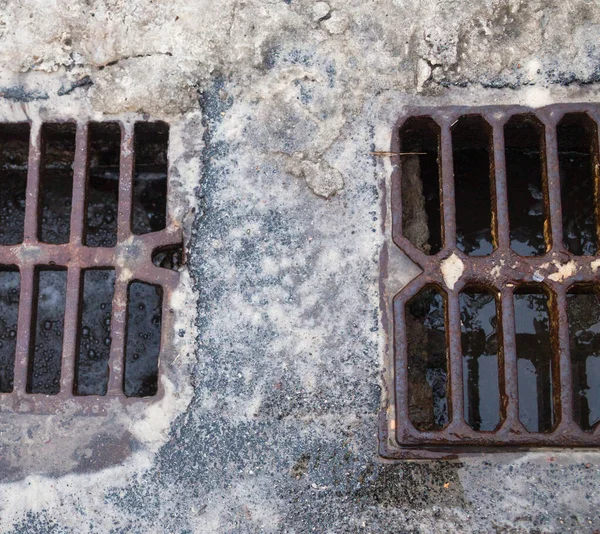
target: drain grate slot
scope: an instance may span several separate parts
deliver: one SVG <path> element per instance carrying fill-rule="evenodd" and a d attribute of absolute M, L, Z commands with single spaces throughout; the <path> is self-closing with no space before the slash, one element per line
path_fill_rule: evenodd
<path fill-rule="evenodd" d="M 20 278 L 18 270 L 10 270 L 0 270 L 0 392 L 4 393 L 12 392 L 14 380 L 14 366 L 16 349 L 17 331 L 18 312 L 20 288 Z"/>
<path fill-rule="evenodd" d="M 545 232 L 548 216 L 546 208 L 548 204 L 544 163 L 542 159 L 543 155 L 544 126 L 535 116 L 528 114 L 512 116 L 504 127 L 506 171 L 511 248 L 518 254 L 525 256 L 536 256 L 543 255 L 547 249 Z"/>
<path fill-rule="evenodd" d="M 30 360 L 30 369 L 27 389 L 29 393 L 42 393 L 55 396 L 60 390 L 60 383 L 63 343 L 65 309 L 66 303 L 65 299 L 67 280 L 67 270 L 51 270 L 43 268 L 36 271 L 36 298 L 33 316 L 34 331 L 34 337 Z"/>
<path fill-rule="evenodd" d="M 118 123 L 91 123 L 89 127 L 89 167 L 87 191 L 87 212 L 84 242 L 88 247 L 114 247 L 117 242 L 117 221 L 120 163 L 121 128 Z"/>
<path fill-rule="evenodd" d="M 568 104 L 535 109 L 499 106 L 478 108 L 412 108 L 398 121 L 390 151 L 394 171 L 391 183 L 391 240 L 384 249 L 382 260 L 382 303 L 391 346 L 394 374 L 390 409 L 382 415 L 382 455 L 400 458 L 437 458 L 467 451 L 494 450 L 500 447 L 600 447 L 600 306 L 598 238 L 599 136 L 600 106 L 595 104 Z M 423 208 L 410 212 L 412 199 L 426 196 L 421 165 L 415 166 L 409 150 L 436 151 L 414 141 L 423 138 L 419 128 L 430 133 L 429 147 L 435 147 L 438 133 L 437 171 L 441 201 L 441 247 L 437 253 L 424 247 L 425 239 L 415 239 L 410 217 L 423 218 Z M 392 247 L 401 248 L 423 271 L 403 288 L 398 288 L 397 256 Z"/>
<path fill-rule="evenodd" d="M 408 193 L 402 196 L 402 224 L 406 238 L 415 246 L 427 254 L 437 254 L 442 247 L 439 153 L 440 131 L 439 126 L 431 119 L 427 117 L 416 117 L 406 121 L 402 128 L 401 135 L 401 151 L 405 156 L 402 161 L 403 169 L 402 177 L 403 183 L 401 188 Z"/>
<path fill-rule="evenodd" d="M 165 229 L 167 189 L 168 146 L 169 127 L 165 123 L 157 122 L 153 123 L 137 123 L 135 127 L 135 167 L 133 213 L 132 225 L 134 234 L 139 235 L 159 231 Z"/>
<path fill-rule="evenodd" d="M 111 319 L 115 280 L 115 269 L 86 269 L 83 274 L 83 288 L 82 309 L 79 333 L 79 349 L 77 361 L 75 388 L 75 395 L 105 395 L 107 391 L 109 375 L 109 362 L 111 343 Z"/>
<path fill-rule="evenodd" d="M 73 184 L 73 169 L 75 150 L 75 141 L 76 125 L 71 123 L 44 124 L 42 128 L 42 146 L 43 153 L 40 180 L 40 194 L 41 216 L 39 220 L 39 234 L 41 242 L 52 244 L 64 244 L 69 242 Z"/>
<path fill-rule="evenodd" d="M 467 288 L 460 293 L 461 337 L 463 364 L 464 416 L 468 425 L 476 431 L 494 431 L 498 426 L 501 419 L 500 405 L 499 340 L 497 305 L 496 299 L 492 291 L 478 288 Z"/>
<path fill-rule="evenodd" d="M 2 188 L 0 195 L 0 245 L 17 245 L 23 241 L 25 214 L 25 196 L 27 179 L 30 126 L 26 123 L 0 125 L 0 168 Z"/>
<path fill-rule="evenodd" d="M 565 248 L 574 255 L 593 255 L 597 253 L 598 197 L 598 134 L 596 124 L 586 113 L 569 113 L 564 116 L 557 127 L 559 169 L 561 182 L 561 192 L 563 223 L 563 240 Z"/>
<path fill-rule="evenodd" d="M 540 287 L 532 286 L 518 289 L 514 294 L 515 328 L 516 347 L 518 370 L 519 417 L 528 432 L 549 432 L 553 427 L 556 419 L 553 393 L 554 379 L 554 369 L 549 302 L 549 295 Z"/>
<path fill-rule="evenodd" d="M 600 420 L 600 296 L 597 286 L 583 286 L 579 285 L 573 287 L 567 295 L 570 345 L 573 382 L 574 416 L 578 424 L 586 431 L 592 431 L 594 427 Z"/>
<path fill-rule="evenodd" d="M 457 247 L 468 255 L 475 256 L 490 255 L 494 248 L 494 239 L 492 229 L 492 207 L 491 202 L 492 188 L 492 160 L 491 127 L 481 116 L 468 115 L 460 117 L 452 129 L 452 140 L 455 190 Z"/>
<path fill-rule="evenodd" d="M 157 390 L 158 366 L 158 358 L 160 351 L 161 330 L 162 322 L 162 292 L 160 287 L 140 282 L 133 282 L 129 287 L 126 353 L 124 380 L 124 387 L 125 395 L 132 397 L 142 397 L 155 395 Z"/>

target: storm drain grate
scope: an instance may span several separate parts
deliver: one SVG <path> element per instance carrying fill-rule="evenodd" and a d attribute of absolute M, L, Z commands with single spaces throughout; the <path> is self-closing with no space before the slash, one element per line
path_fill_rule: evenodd
<path fill-rule="evenodd" d="M 39 124 L 19 123 L 0 124 L 0 328 L 0 409 L 14 411 L 43 411 L 55 409 L 69 399 L 90 410 L 96 410 L 100 399 L 160 396 L 159 362 L 169 349 L 172 323 L 167 303 L 180 278 L 176 270 L 182 259 L 182 234 L 167 212 L 169 125 L 162 122 L 107 122 L 89 123 L 59 122 Z"/>
<path fill-rule="evenodd" d="M 464 451 L 507 447 L 583 447 L 600 445 L 600 332 L 599 171 L 598 128 L 600 109 L 597 105 L 556 105 L 534 110 L 520 107 L 446 108 L 413 108 L 397 122 L 392 141 L 391 230 L 393 241 L 383 253 L 384 310 L 389 320 L 390 350 L 394 371 L 391 406 L 382 417 L 381 452 L 383 456 L 405 458 L 443 457 Z M 422 268 L 422 273 L 397 293 L 392 283 L 396 245 Z"/>

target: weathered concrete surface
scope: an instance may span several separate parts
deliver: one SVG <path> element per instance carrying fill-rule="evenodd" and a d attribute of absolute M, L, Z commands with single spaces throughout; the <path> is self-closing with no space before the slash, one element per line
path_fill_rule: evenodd
<path fill-rule="evenodd" d="M 0 532 L 592 532 L 600 527 L 600 454 L 556 452 L 469 457 L 458 462 L 390 464 L 377 459 L 377 414 L 383 402 L 384 341 L 379 317 L 378 260 L 381 243 L 380 198 L 391 169 L 384 159 L 371 156 L 372 150 L 389 150 L 390 128 L 404 104 L 495 103 L 547 104 L 556 101 L 598 100 L 600 10 L 595 2 L 515 1 L 250 1 L 56 2 L 34 0 L 24 3 L 3 2 L 0 12 L 0 89 L 4 116 L 42 117 L 81 114 L 99 118 L 148 116 L 186 122 L 173 172 L 198 208 L 193 225 L 188 225 L 189 270 L 197 299 L 196 334 L 190 327 L 182 335 L 196 346 L 191 359 L 180 370 L 194 390 L 188 405 L 153 415 L 145 429 L 175 417 L 169 428 L 147 442 L 139 437 L 126 458 L 84 474 L 69 469 L 80 437 L 74 432 L 72 449 L 57 452 L 53 477 L 35 457 L 0 485 Z M 27 424 L 3 420 L 0 447 L 21 439 L 42 443 L 41 433 L 22 434 Z M 419 271 L 406 261 L 403 282 Z"/>

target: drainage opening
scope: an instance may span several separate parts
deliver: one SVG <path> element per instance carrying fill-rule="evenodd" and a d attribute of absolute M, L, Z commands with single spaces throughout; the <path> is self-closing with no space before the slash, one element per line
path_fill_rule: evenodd
<path fill-rule="evenodd" d="M 558 155 L 560 176 L 563 226 L 563 240 L 565 248 L 574 255 L 593 255 L 597 253 L 598 199 L 598 176 L 599 163 L 597 126 L 587 113 L 567 113 L 557 126 Z"/>
<path fill-rule="evenodd" d="M 498 320 L 498 304 L 493 291 L 486 288 L 472 287 L 462 291 L 459 298 L 461 325 L 461 343 L 463 359 L 463 380 L 464 418 L 468 425 L 476 431 L 494 431 L 499 425 L 501 420 L 500 403 L 500 336 Z"/>
<path fill-rule="evenodd" d="M 44 267 L 35 270 L 35 283 L 33 317 L 33 344 L 30 356 L 30 365 L 27 390 L 30 393 L 41 393 L 51 395 L 59 394 L 60 384 L 66 300 L 67 270 L 63 269 Z"/>
<path fill-rule="evenodd" d="M 162 318 L 162 301 L 163 297 L 161 287 L 137 281 L 132 283 L 129 287 L 125 368 L 124 375 L 124 390 L 126 396 L 135 397 L 143 397 L 155 395 L 157 391 L 158 379 L 158 362 L 160 350 Z"/>
<path fill-rule="evenodd" d="M 83 288 L 81 306 L 81 316 L 79 324 L 79 346 L 76 364 L 75 395 L 106 395 L 109 377 L 109 361 L 111 346 L 111 323 L 112 303 L 114 294 L 115 276 L 115 269 L 87 269 L 83 272 L 82 279 Z"/>
<path fill-rule="evenodd" d="M 15 124 L 0 124 L 0 170 L 2 174 L 0 196 L 0 245 L 16 245 L 22 243 L 24 232 L 25 210 L 25 200 L 28 166 L 30 127 L 28 123 L 19 123 Z"/>
<path fill-rule="evenodd" d="M 504 126 L 506 171 L 511 249 L 523 256 L 535 256 L 542 255 L 548 250 L 546 232 L 548 215 L 546 209 L 548 204 L 546 188 L 545 165 L 543 158 L 544 150 L 544 126 L 533 114 L 514 115 Z"/>
<path fill-rule="evenodd" d="M 174 245 L 176 246 L 165 247 L 157 249 L 153 254 L 152 257 L 153 264 L 158 267 L 177 271 L 181 268 L 184 262 L 184 251 L 182 245 Z"/>
<path fill-rule="evenodd" d="M 40 242 L 54 244 L 64 244 L 69 242 L 70 236 L 70 226 L 73 186 L 73 167 L 75 152 L 76 125 L 72 123 L 56 123 L 54 124 L 44 124 L 41 131 L 42 145 L 42 162 L 40 172 L 40 199 L 41 215 L 38 229 Z"/>
<path fill-rule="evenodd" d="M 491 254 L 495 247 L 492 225 L 493 171 L 492 129 L 482 116 L 475 115 L 466 115 L 459 118 L 452 128 L 452 148 L 454 172 L 457 247 L 469 256 L 482 256 Z"/>
<path fill-rule="evenodd" d="M 514 293 L 515 331 L 518 371 L 519 417 L 526 429 L 531 432 L 550 432 L 555 425 L 556 415 L 554 396 L 556 369 L 552 344 L 550 298 L 546 289 L 539 285 L 531 285 L 518 288 Z"/>
<path fill-rule="evenodd" d="M 402 227 L 404 236 L 416 247 L 425 253 L 431 255 L 437 254 L 442 248 L 440 177 L 439 156 L 440 128 L 431 117 L 415 117 L 407 120 L 400 130 L 400 150 L 402 154 Z"/>
<path fill-rule="evenodd" d="M 89 150 L 86 221 L 84 237 L 84 244 L 91 247 L 114 247 L 117 242 L 117 223 L 120 162 L 121 129 L 119 123 L 110 122 L 106 123 L 89 123 Z"/>
<path fill-rule="evenodd" d="M 446 299 L 444 293 L 435 286 L 426 286 L 405 305 L 408 361 L 409 415 L 412 424 L 420 431 L 442 429 L 448 424 L 449 418 L 448 385 L 448 366 L 446 332 Z"/>
<path fill-rule="evenodd" d="M 151 123 L 135 123 L 135 169 L 133 195 L 133 207 L 132 226 L 134 234 L 139 235 L 162 230 L 166 227 L 168 157 L 168 148 L 169 128 L 167 124 L 162 122 L 155 122 Z"/>
<path fill-rule="evenodd" d="M 5 393 L 13 391 L 14 375 L 14 366 L 17 337 L 17 329 L 18 311 L 20 292 L 20 274 L 16 268 L 3 268 L 0 269 L 0 392 Z"/>
<path fill-rule="evenodd" d="M 585 431 L 592 431 L 600 420 L 600 288 L 595 285 L 575 285 L 567 295 L 567 303 L 569 327 L 569 337 L 571 357 L 573 403 L 574 419 Z"/>

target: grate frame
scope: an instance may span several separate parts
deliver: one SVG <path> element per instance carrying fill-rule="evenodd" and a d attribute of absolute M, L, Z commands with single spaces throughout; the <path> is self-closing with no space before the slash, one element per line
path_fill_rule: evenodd
<path fill-rule="evenodd" d="M 67 244 L 49 244 L 41 242 L 38 237 L 42 132 L 42 122 L 30 121 L 30 134 L 23 242 L 18 245 L 0 246 L 0 265 L 19 269 L 21 282 L 19 306 L 13 392 L 0 394 L 0 412 L 29 413 L 54 413 L 68 406 L 70 410 L 90 415 L 103 413 L 106 407 L 115 401 L 125 404 L 155 403 L 164 397 L 160 375 L 173 357 L 172 335 L 175 317 L 169 306 L 171 296 L 178 285 L 180 276 L 178 272 L 154 266 L 151 256 L 156 250 L 179 245 L 183 242 L 183 231 L 167 208 L 166 228 L 160 231 L 136 236 L 132 230 L 133 183 L 134 173 L 134 128 L 137 121 L 110 120 L 120 125 L 121 133 L 118 203 L 117 242 L 113 248 L 86 247 L 83 240 L 86 216 L 86 198 L 89 146 L 89 126 L 92 121 L 55 120 L 51 123 L 76 123 L 76 142 L 73 169 L 73 181 L 70 238 Z M 111 339 L 108 391 L 105 396 L 74 396 L 74 385 L 80 311 L 82 304 L 82 271 L 94 268 L 114 268 L 116 276 L 111 316 Z M 56 395 L 26 393 L 31 345 L 33 341 L 32 314 L 35 296 L 35 269 L 48 266 L 67 269 L 66 303 L 63 329 L 64 333 L 60 385 L 60 392 Z M 161 286 L 163 291 L 158 390 L 156 395 L 151 397 L 126 397 L 123 392 L 123 380 L 127 319 L 127 297 L 129 284 L 135 280 Z M 167 175 L 167 198 L 169 198 L 170 168 Z"/>
<path fill-rule="evenodd" d="M 600 122 L 600 104 L 556 104 L 534 109 L 522 106 L 492 106 L 406 107 L 394 125 L 390 153 L 392 168 L 390 183 L 384 184 L 382 197 L 383 231 L 386 237 L 380 258 L 380 290 L 382 319 L 386 335 L 387 368 L 385 374 L 388 396 L 387 406 L 380 413 L 379 452 L 382 457 L 393 459 L 437 459 L 452 458 L 462 454 L 517 449 L 577 447 L 591 448 L 600 446 L 600 423 L 590 432 L 583 431 L 573 418 L 572 380 L 566 299 L 569 288 L 575 283 L 596 283 L 600 281 L 600 256 L 574 256 L 563 245 L 561 198 L 556 126 L 566 113 L 587 113 L 598 126 Z M 513 293 L 518 285 L 540 284 L 551 292 L 553 303 L 553 328 L 558 355 L 558 383 L 554 395 L 558 423 L 550 433 L 529 433 L 519 419 Z M 408 407 L 408 383 L 405 304 L 428 284 L 443 288 L 447 298 L 446 321 L 450 421 L 443 430 L 419 431 L 410 423 Z M 495 431 L 475 431 L 465 422 L 463 412 L 463 379 L 459 295 L 466 286 L 481 286 L 497 290 L 503 352 L 499 365 L 501 423 Z M 504 139 L 504 124 L 516 114 L 532 114 L 544 125 L 543 162 L 546 168 L 547 207 L 550 222 L 545 233 L 549 248 L 544 255 L 523 257 L 510 248 L 509 220 Z M 468 256 L 456 246 L 456 224 L 451 127 L 463 115 L 480 115 L 492 127 L 492 227 L 496 247 L 490 256 Z M 440 127 L 439 151 L 441 212 L 443 247 L 437 254 L 429 256 L 413 245 L 402 233 L 400 129 L 406 120 L 412 117 L 431 117 Z M 463 263 L 464 271 L 452 288 L 447 286 L 440 265 L 453 254 Z M 423 271 L 404 286 L 398 269 L 405 253 Z M 575 261 L 576 271 L 565 277 L 553 276 L 557 267 Z M 596 203 L 599 184 L 596 179 Z"/>

